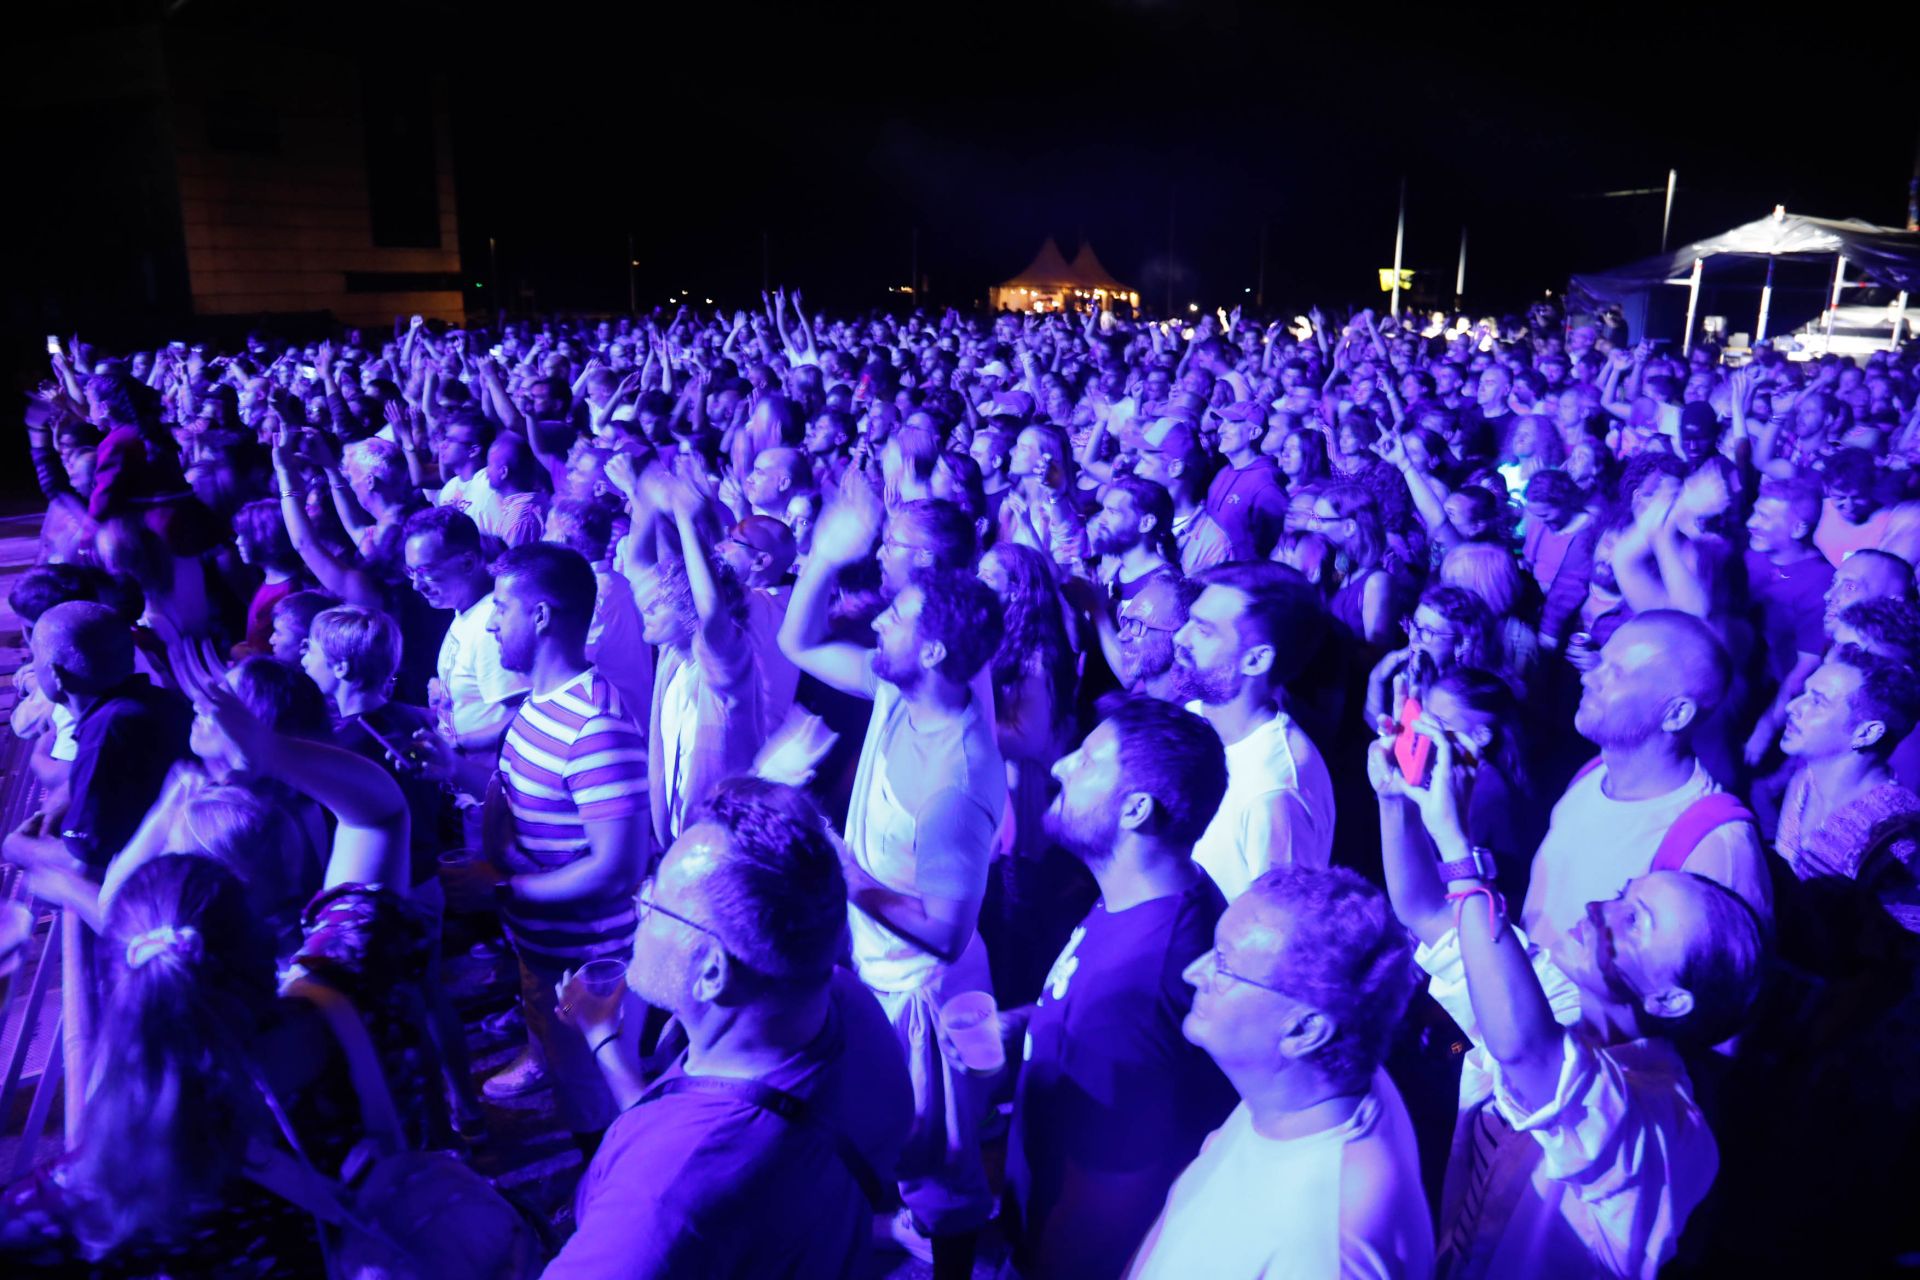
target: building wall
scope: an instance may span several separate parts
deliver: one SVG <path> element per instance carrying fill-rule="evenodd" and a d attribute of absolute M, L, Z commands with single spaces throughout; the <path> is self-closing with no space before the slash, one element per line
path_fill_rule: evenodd
<path fill-rule="evenodd" d="M 444 82 L 422 89 L 431 105 L 423 120 L 432 135 L 432 191 L 437 194 L 438 218 L 409 245 L 376 244 L 369 159 L 367 76 L 407 73 L 373 68 L 347 54 L 230 38 L 202 29 L 169 35 L 167 65 L 185 250 L 194 312 L 204 316 L 327 311 L 344 323 L 384 327 L 396 315 L 418 314 L 457 322 L 463 318 L 455 192 Z"/>

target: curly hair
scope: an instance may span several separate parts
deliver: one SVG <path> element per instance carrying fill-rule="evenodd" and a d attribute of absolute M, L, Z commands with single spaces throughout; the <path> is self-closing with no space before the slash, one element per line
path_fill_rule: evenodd
<path fill-rule="evenodd" d="M 997 709 L 1004 715 L 1029 671 L 1047 677 L 1055 726 L 1064 722 L 1074 703 L 1078 676 L 1075 658 L 1066 630 L 1064 609 L 1056 588 L 1052 562 L 1040 551 L 1018 543 L 1003 543 L 986 552 L 1002 566 L 1008 580 L 1008 591 L 1001 599 L 1004 634 L 990 662 Z"/>
<path fill-rule="evenodd" d="M 942 676 L 960 685 L 971 681 L 999 648 L 1004 629 L 1003 612 L 999 598 L 972 572 L 936 568 L 918 573 L 911 582 L 921 591 L 922 602 L 915 629 L 921 640 L 942 643 L 947 653 L 938 667 Z"/>
<path fill-rule="evenodd" d="M 1349 869 L 1286 867 L 1273 869 L 1254 881 L 1247 893 L 1268 908 L 1284 913 L 1287 921 L 1284 944 L 1270 964 L 1270 979 L 1285 992 L 1325 1013 L 1335 1026 L 1332 1036 L 1314 1055 L 1314 1062 L 1329 1080 L 1361 1089 L 1383 1063 L 1390 1040 L 1418 980 L 1406 931 L 1394 918 L 1383 892 Z"/>

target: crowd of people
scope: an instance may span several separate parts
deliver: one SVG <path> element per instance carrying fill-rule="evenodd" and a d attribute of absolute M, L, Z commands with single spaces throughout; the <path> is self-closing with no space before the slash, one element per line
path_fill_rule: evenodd
<path fill-rule="evenodd" d="M 1542 304 L 1507 318 L 1015 315 L 820 316 L 780 291 L 759 310 L 343 331 L 328 341 L 112 352 L 61 342 L 27 428 L 47 507 L 40 560 L 10 593 L 32 644 L 13 717 L 45 801 L 3 846 L 34 894 L 76 914 L 90 937 L 67 976 L 95 1006 L 72 1149 L 0 1195 L 0 1257 L 91 1274 L 314 1274 L 380 1247 L 420 1275 L 851 1277 L 894 1248 L 958 1277 L 989 1257 L 1010 1277 L 1640 1276 L 1818 1265 L 1855 1275 L 1916 1257 L 1920 875 L 1920 345 L 1857 359 L 1628 342 L 1618 316 Z M 542 1091 L 584 1155 L 568 1236 L 542 1240 L 463 1160 L 489 1141 L 492 1104 Z M 452 917 L 499 927 L 516 968 L 524 1051 L 479 1080 L 441 967 Z"/>

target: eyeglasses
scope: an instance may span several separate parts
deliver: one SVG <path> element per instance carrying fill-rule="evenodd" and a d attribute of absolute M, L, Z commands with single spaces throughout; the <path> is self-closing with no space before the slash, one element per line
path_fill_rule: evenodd
<path fill-rule="evenodd" d="M 1458 639 L 1458 633 L 1449 628 L 1436 628 L 1420 622 L 1411 617 L 1402 619 L 1401 626 L 1411 642 L 1449 642 Z"/>
<path fill-rule="evenodd" d="M 653 900 L 654 877 L 649 877 L 642 883 L 639 893 L 635 895 L 634 903 L 637 915 L 636 925 L 643 924 L 649 914 L 656 913 L 703 933 L 713 938 L 725 948 L 725 940 L 712 928 L 657 904 Z"/>
<path fill-rule="evenodd" d="M 1248 977 L 1233 970 L 1226 963 L 1220 951 L 1217 947 L 1206 955 L 1209 990 L 1216 994 L 1222 993 L 1226 987 L 1221 978 L 1233 982 L 1239 982 L 1294 999 L 1290 993 L 1277 986 Z"/>

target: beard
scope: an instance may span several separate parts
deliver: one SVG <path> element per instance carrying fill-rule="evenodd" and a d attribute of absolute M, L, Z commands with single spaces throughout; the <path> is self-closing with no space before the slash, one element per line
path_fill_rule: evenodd
<path fill-rule="evenodd" d="M 1238 691 L 1238 677 L 1231 668 L 1207 670 L 1194 666 L 1187 652 L 1176 648 L 1171 666 L 1175 674 L 1175 683 L 1182 700 L 1198 699 L 1202 704 L 1217 706 L 1231 701 Z"/>
<path fill-rule="evenodd" d="M 894 684 L 905 693 L 916 689 L 926 672 L 917 665 L 909 662 L 895 662 L 883 648 L 874 650 L 872 666 L 875 677 Z"/>
<path fill-rule="evenodd" d="M 1089 532 L 1089 547 L 1096 555 L 1120 555 L 1131 549 L 1138 541 L 1137 537 L 1131 540 L 1101 524 Z"/>
<path fill-rule="evenodd" d="M 1118 827 L 1117 802 L 1115 798 L 1108 798 L 1104 811 L 1093 814 L 1075 814 L 1067 812 L 1063 807 L 1064 795 L 1057 797 L 1043 815 L 1042 825 L 1046 836 L 1082 862 L 1090 865 L 1104 862 L 1111 858 Z"/>
<path fill-rule="evenodd" d="M 1589 709 L 1584 697 L 1575 714 L 1574 725 L 1576 731 L 1602 749 L 1629 750 L 1644 744 L 1661 731 L 1660 718 L 1654 715 L 1634 721 L 1627 712 L 1617 709 L 1610 714 Z"/>
<path fill-rule="evenodd" d="M 499 658 L 501 667 L 508 672 L 525 673 L 530 672 L 533 664 L 534 646 L 530 636 L 524 644 L 511 643 L 501 636 Z"/>

